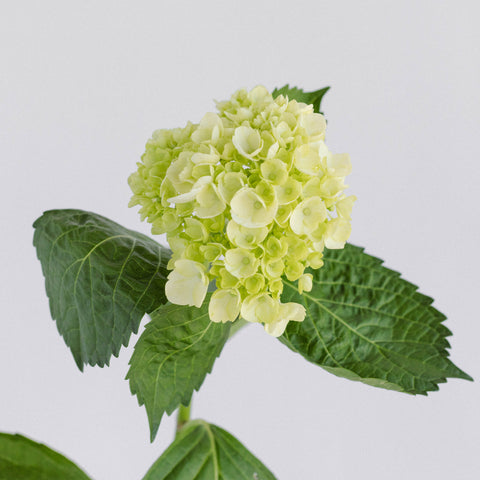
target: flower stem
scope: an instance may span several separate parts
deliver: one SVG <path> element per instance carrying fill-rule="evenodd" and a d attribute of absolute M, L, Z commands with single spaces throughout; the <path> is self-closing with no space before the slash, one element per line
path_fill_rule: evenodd
<path fill-rule="evenodd" d="M 180 404 L 177 412 L 176 435 L 177 436 L 181 429 L 190 421 L 191 407 L 191 403 L 187 406 Z M 240 318 L 234 322 L 230 332 L 229 339 L 239 330 L 249 323 L 244 320 Z"/>
<path fill-rule="evenodd" d="M 177 417 L 176 432 L 177 436 L 179 432 L 183 427 L 190 419 L 191 402 L 188 406 L 180 405 L 178 410 Z"/>

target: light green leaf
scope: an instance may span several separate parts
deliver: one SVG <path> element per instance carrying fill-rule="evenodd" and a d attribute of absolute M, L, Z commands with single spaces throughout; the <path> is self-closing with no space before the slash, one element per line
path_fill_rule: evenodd
<path fill-rule="evenodd" d="M 68 459 L 44 445 L 33 441 L 21 435 L 13 434 L 0 433 L 0 480 L 89 480 L 89 477 L 78 467 Z"/>
<path fill-rule="evenodd" d="M 343 250 L 327 250 L 324 258 L 325 266 L 312 272 L 314 285 L 311 292 L 300 295 L 293 283 L 286 281 L 282 301 L 291 301 L 303 304 L 308 312 L 303 323 L 290 322 L 285 333 L 279 340 L 311 362 L 339 376 L 360 381 L 369 385 L 415 394 L 425 394 L 429 391 L 438 390 L 438 384 L 445 382 L 447 377 L 453 377 L 471 380 L 469 376 L 454 365 L 448 358 L 446 337 L 452 334 L 442 323 L 446 317 L 430 305 L 433 300 L 417 292 L 417 287 L 400 278 L 399 274 L 382 266 L 382 261 L 364 253 L 362 248 L 347 244 Z"/>
<path fill-rule="evenodd" d="M 167 272 L 166 267 L 170 252 L 145 235 L 127 229 L 108 219 L 96 214 L 79 210 L 53 210 L 44 213 L 34 224 L 34 242 L 45 279 L 52 317 L 57 321 L 58 330 L 71 350 L 78 367 L 82 370 L 84 364 L 107 366 L 112 354 L 117 356 L 122 345 L 127 345 L 132 332 L 136 333 L 144 313 L 150 312 L 166 301 L 164 290 Z"/>
<path fill-rule="evenodd" d="M 140 405 L 145 405 L 148 416 L 152 442 L 155 437 L 164 412 L 169 415 L 181 404 L 188 406 L 194 390 L 198 390 L 202 384 L 207 373 L 211 372 L 215 360 L 220 353 L 229 335 L 230 323 L 223 324 L 211 322 L 208 313 L 209 294 L 201 308 L 173 305 L 161 306 L 150 315 L 151 321 L 146 326 L 136 345 L 130 362 L 131 366 L 127 375 L 130 382 L 131 393 L 137 396 Z"/>
<path fill-rule="evenodd" d="M 201 420 L 194 420 L 183 427 L 175 440 L 149 470 L 143 480 L 275 480 L 274 475 L 235 438 L 231 434 L 216 426 Z"/>
<path fill-rule="evenodd" d="M 277 88 L 272 92 L 272 96 L 275 98 L 280 95 L 288 96 L 289 100 L 295 100 L 307 104 L 312 104 L 314 108 L 314 112 L 319 113 L 324 113 L 320 111 L 322 98 L 331 87 L 327 87 L 311 92 L 305 92 L 301 89 L 296 87 L 291 87 L 287 84 L 281 88 L 277 89 Z"/>

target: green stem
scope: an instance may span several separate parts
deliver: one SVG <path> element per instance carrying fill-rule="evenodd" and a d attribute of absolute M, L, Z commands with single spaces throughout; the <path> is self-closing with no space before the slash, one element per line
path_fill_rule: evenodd
<path fill-rule="evenodd" d="M 177 417 L 176 433 L 178 436 L 178 433 L 182 428 L 190 419 L 191 402 L 189 406 L 180 405 L 178 410 Z"/>
<path fill-rule="evenodd" d="M 190 420 L 191 406 L 191 402 L 188 406 L 180 405 L 177 412 L 176 433 L 176 437 L 179 432 Z M 239 317 L 233 324 L 230 330 L 229 339 L 239 330 L 249 323 Z"/>

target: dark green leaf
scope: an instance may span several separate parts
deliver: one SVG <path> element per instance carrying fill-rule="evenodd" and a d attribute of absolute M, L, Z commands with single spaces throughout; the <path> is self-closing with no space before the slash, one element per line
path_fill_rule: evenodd
<path fill-rule="evenodd" d="M 151 321 L 146 326 L 136 345 L 130 362 L 131 366 L 127 375 L 132 393 L 137 395 L 140 405 L 145 405 L 149 421 L 152 442 L 155 437 L 164 412 L 169 415 L 181 404 L 188 406 L 194 390 L 198 390 L 203 382 L 206 375 L 212 370 L 215 359 L 220 353 L 229 335 L 230 324 L 220 324 L 211 322 L 208 313 L 208 296 L 201 308 L 173 305 L 161 306 L 151 314 Z"/>
<path fill-rule="evenodd" d="M 89 477 L 78 467 L 68 459 L 44 445 L 33 441 L 23 436 L 16 434 L 12 434 L 0 433 L 0 480 L 89 480 Z"/>
<path fill-rule="evenodd" d="M 331 87 L 327 87 L 311 92 L 305 92 L 301 89 L 296 87 L 291 87 L 287 84 L 281 88 L 276 89 L 272 92 L 272 96 L 275 98 L 280 95 L 288 96 L 289 100 L 296 100 L 296 101 L 308 104 L 312 104 L 314 108 L 314 112 L 319 113 L 324 113 L 320 111 L 322 98 Z"/>
<path fill-rule="evenodd" d="M 127 345 L 132 332 L 136 333 L 143 315 L 166 302 L 164 289 L 167 273 L 166 266 L 170 253 L 147 236 L 127 229 L 99 215 L 79 210 L 52 210 L 44 213 L 34 224 L 35 229 L 34 242 L 45 278 L 52 316 L 57 322 L 58 330 L 71 350 L 78 366 L 82 370 L 84 364 L 107 366 L 112 354 L 117 356 L 122 345 Z"/>
<path fill-rule="evenodd" d="M 308 312 L 303 323 L 290 322 L 285 333 L 280 339 L 284 344 L 310 361 L 339 376 L 363 382 L 370 385 L 415 394 L 425 394 L 429 391 L 438 390 L 438 384 L 446 381 L 447 376 L 472 380 L 469 376 L 456 367 L 448 358 L 446 337 L 452 334 L 442 323 L 446 317 L 431 306 L 432 299 L 417 292 L 417 287 L 400 278 L 399 274 L 382 266 L 382 261 L 364 253 L 362 248 L 347 244 L 344 250 L 326 250 L 325 265 L 312 273 L 314 278 L 314 285 L 311 292 L 300 295 L 293 283 L 286 281 L 282 301 L 291 301 L 303 304 Z"/>
<path fill-rule="evenodd" d="M 176 439 L 155 463 L 147 473 L 143 480 L 260 480 L 275 480 L 274 475 L 234 437 L 223 429 L 201 420 L 196 420 L 187 424 L 180 432 Z"/>

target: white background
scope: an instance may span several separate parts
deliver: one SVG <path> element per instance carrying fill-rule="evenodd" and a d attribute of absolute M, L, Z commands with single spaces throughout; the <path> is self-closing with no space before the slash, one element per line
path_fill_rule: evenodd
<path fill-rule="evenodd" d="M 172 439 L 174 418 L 164 418 L 156 441 L 150 445 L 145 410 L 138 407 L 124 379 L 135 338 L 109 368 L 89 368 L 80 373 L 50 317 L 41 270 L 32 245 L 32 221 L 46 209 L 77 208 L 98 212 L 128 227 L 148 232 L 135 210 L 126 208 L 130 195 L 126 181 L 153 130 L 199 120 L 204 112 L 214 109 L 213 99 L 227 99 L 238 87 L 297 85 L 309 90 L 331 85 L 323 106 L 328 119 L 327 143 L 334 152 L 349 152 L 355 169 L 348 182 L 359 199 L 354 209 L 352 243 L 362 245 L 437 300 L 435 305 L 448 316 L 447 326 L 452 330 L 452 360 L 477 379 L 477 384 L 453 379 L 427 397 L 414 397 L 339 379 L 308 363 L 254 326 L 243 331 L 228 344 L 194 401 L 193 414 L 223 426 L 247 445 L 281 480 L 326 479 L 475 479 L 480 471 L 479 258 L 479 111 L 480 58 L 479 9 L 477 1 L 226 1 L 3 1 L 0 19 L 0 91 L 1 239 L 0 430 L 25 434 L 66 454 L 97 480 L 139 479 Z"/>

